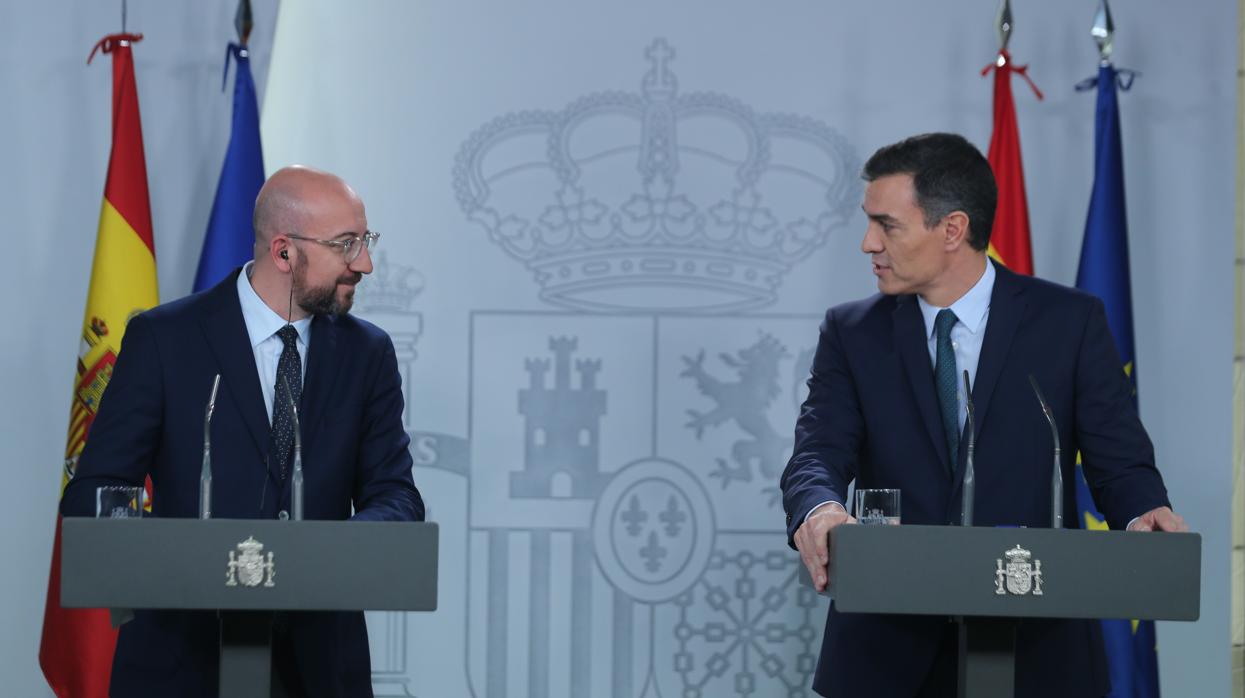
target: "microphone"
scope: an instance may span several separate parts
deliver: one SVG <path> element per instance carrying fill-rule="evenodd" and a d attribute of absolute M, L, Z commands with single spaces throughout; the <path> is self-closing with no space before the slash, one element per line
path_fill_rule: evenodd
<path fill-rule="evenodd" d="M 286 390 L 292 417 L 294 444 L 292 475 L 292 520 L 299 521 L 303 520 L 303 476 L 301 458 L 301 432 L 297 408 L 289 385 L 284 375 L 280 376 Z"/>
<path fill-rule="evenodd" d="M 211 519 L 211 505 L 212 473 L 210 452 L 211 448 L 210 424 L 214 411 L 215 403 L 221 378 L 220 374 L 216 374 L 208 403 L 205 409 L 204 426 L 204 437 L 203 454 L 200 483 L 199 519 Z"/>
<path fill-rule="evenodd" d="M 975 482 L 974 458 L 975 442 L 974 409 L 968 371 L 964 370 L 963 375 L 967 415 L 966 420 L 967 453 L 963 481 L 961 519 L 961 526 L 973 526 L 973 517 Z"/>
<path fill-rule="evenodd" d="M 1063 527 L 1063 480 L 1061 468 L 1061 453 L 1059 437 L 1056 424 L 1051 411 L 1034 376 L 1030 374 L 1029 379 L 1035 395 L 1040 404 L 1043 413 L 1051 428 L 1054 446 L 1054 460 L 1052 474 L 1052 528 L 1058 529 Z"/>

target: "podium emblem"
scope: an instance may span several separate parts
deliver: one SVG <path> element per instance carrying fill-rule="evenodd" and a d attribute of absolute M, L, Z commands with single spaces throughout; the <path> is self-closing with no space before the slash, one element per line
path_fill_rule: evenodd
<path fill-rule="evenodd" d="M 226 586 L 233 587 L 240 586 L 255 587 L 261 584 L 265 587 L 274 587 L 275 567 L 271 550 L 265 556 L 263 552 L 263 544 L 251 537 L 237 544 L 236 549 L 228 552 L 227 577 Z"/>
<path fill-rule="evenodd" d="M 1004 563 L 1003 559 L 996 559 L 995 580 L 996 584 L 995 595 L 1024 595 L 1031 594 L 1035 596 L 1043 595 L 1041 561 L 1035 559 L 1030 564 L 1031 552 L 1018 545 L 1004 553 L 1008 561 Z"/>

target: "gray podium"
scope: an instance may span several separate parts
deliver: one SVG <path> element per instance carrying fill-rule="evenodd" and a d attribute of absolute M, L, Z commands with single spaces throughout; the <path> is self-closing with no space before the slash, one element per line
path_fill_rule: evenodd
<path fill-rule="evenodd" d="M 917 614 L 955 617 L 960 620 L 959 697 L 1007 698 L 1014 695 L 1015 626 L 1023 618 L 1135 619 L 1193 621 L 1199 618 L 1201 537 L 1197 534 L 1143 533 L 1079 530 L 900 525 L 896 526 L 843 525 L 830 532 L 830 591 L 837 610 L 844 613 Z"/>
<path fill-rule="evenodd" d="M 85 608 L 219 610 L 221 621 L 220 695 L 233 697 L 268 696 L 270 687 L 272 612 L 344 610 L 435 611 L 437 601 L 438 525 L 431 523 L 193 519 L 112 519 L 64 518 L 62 526 L 61 606 Z"/>

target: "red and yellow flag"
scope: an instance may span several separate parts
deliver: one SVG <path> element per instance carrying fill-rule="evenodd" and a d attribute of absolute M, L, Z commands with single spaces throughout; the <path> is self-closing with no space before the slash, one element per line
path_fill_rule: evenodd
<path fill-rule="evenodd" d="M 1034 271 L 1030 238 L 1030 231 L 1019 136 L 1011 82 L 1012 72 L 1026 78 L 1040 101 L 1042 95 L 1026 74 L 1027 66 L 1014 66 L 1007 50 L 1001 50 L 997 60 L 983 70 L 983 75 L 994 69 L 993 129 L 987 157 L 995 176 L 998 188 L 998 200 L 988 253 L 1013 271 L 1031 276 Z"/>
<path fill-rule="evenodd" d="M 62 491 L 73 475 L 102 395 L 107 386 L 129 317 L 157 305 L 158 293 L 147 179 L 131 44 L 142 39 L 141 35 L 117 34 L 102 38 L 90 55 L 99 49 L 113 57 L 112 145 L 79 350 L 62 479 Z M 111 626 L 106 609 L 63 609 L 60 604 L 60 521 L 58 517 L 39 659 L 50 688 L 61 698 L 106 697 L 117 633 Z"/>

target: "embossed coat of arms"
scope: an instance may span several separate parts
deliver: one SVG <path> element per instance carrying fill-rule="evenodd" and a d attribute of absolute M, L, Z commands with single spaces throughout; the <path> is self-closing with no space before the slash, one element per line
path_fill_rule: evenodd
<path fill-rule="evenodd" d="M 270 551 L 264 556 L 263 550 L 264 545 L 252 537 L 237 544 L 236 549 L 229 551 L 228 557 L 226 586 L 233 587 L 241 585 L 247 587 L 255 587 L 261 584 L 265 587 L 273 587 L 275 573 L 274 554 Z"/>
<path fill-rule="evenodd" d="M 461 689 L 436 695 L 509 696 L 650 696 L 807 695 L 826 612 L 824 600 L 797 582 L 798 557 L 785 544 L 776 487 L 811 360 L 820 314 L 773 313 L 786 272 L 809 259 L 858 209 L 862 187 L 855 147 L 828 125 L 808 116 L 762 112 L 729 95 L 680 90 L 673 46 L 658 38 L 644 52 L 648 65 L 636 91 L 609 90 L 583 95 L 556 109 L 507 112 L 480 125 L 461 146 L 453 166 L 453 192 L 467 220 L 531 273 L 531 290 L 549 308 L 469 308 L 468 363 L 466 506 L 461 620 L 450 616 L 430 637 L 462 632 L 467 672 Z M 377 695 L 414 695 L 405 663 L 404 628 L 373 644 Z"/>
<path fill-rule="evenodd" d="M 1006 564 L 1001 558 L 996 560 L 995 580 L 996 584 L 995 595 L 1028 595 L 1041 596 L 1043 580 L 1040 559 L 1030 562 L 1031 552 L 1017 545 L 1003 554 L 1007 559 Z"/>

